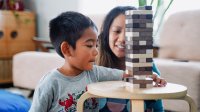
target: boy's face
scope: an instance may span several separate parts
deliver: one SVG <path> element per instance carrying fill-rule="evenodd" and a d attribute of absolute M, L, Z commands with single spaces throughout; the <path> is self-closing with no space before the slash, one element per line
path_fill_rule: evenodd
<path fill-rule="evenodd" d="M 86 29 L 80 39 L 77 40 L 76 45 L 76 49 L 73 49 L 72 51 L 72 55 L 68 61 L 75 69 L 80 70 L 91 70 L 93 65 L 95 61 L 95 57 L 97 56 L 98 52 L 96 47 L 97 45 L 97 31 L 90 27 L 87 29 Z"/>

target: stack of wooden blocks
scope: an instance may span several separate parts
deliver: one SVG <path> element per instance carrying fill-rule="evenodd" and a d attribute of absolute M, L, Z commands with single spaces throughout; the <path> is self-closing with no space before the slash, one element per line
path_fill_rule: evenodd
<path fill-rule="evenodd" d="M 142 6 L 144 7 L 139 7 L 138 10 L 129 10 L 125 12 L 126 18 L 126 34 L 125 32 L 126 40 L 125 42 L 126 46 L 126 63 L 125 61 L 126 69 L 126 74 L 129 74 L 133 76 L 125 78 L 125 81 L 128 82 L 133 83 L 133 87 L 139 88 L 143 88 L 152 87 L 153 80 L 150 78 L 152 75 L 152 68 L 153 48 L 153 40 L 152 36 L 153 28 L 153 19 L 152 21 L 153 15 L 152 10 L 152 6 Z"/>

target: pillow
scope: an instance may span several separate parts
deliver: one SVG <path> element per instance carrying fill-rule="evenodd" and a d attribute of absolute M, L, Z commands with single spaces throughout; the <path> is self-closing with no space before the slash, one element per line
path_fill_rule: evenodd
<path fill-rule="evenodd" d="M 15 94 L 5 90 L 0 90 L 0 112 L 28 112 L 29 109 L 31 105 L 30 101 L 23 96 L 21 95 Z"/>

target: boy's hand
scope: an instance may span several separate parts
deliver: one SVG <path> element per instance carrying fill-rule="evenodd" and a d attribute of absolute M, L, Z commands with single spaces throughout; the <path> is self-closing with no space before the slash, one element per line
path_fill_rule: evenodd
<path fill-rule="evenodd" d="M 128 74 L 126 74 L 124 72 L 123 77 L 123 78 L 130 77 L 132 76 Z"/>
<path fill-rule="evenodd" d="M 167 85 L 167 84 L 166 80 L 157 75 L 155 72 L 154 73 L 153 71 L 152 78 L 155 83 L 155 85 L 153 86 L 158 87 L 163 87 Z"/>

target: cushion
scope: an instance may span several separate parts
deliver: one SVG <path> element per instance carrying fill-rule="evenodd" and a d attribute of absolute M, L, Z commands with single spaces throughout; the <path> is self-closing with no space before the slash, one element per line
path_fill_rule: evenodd
<path fill-rule="evenodd" d="M 189 11 L 185 11 L 176 13 L 170 16 L 167 21 L 166 21 L 160 34 L 160 44 L 159 57 L 162 58 L 169 58 L 187 60 L 196 60 L 200 61 L 200 49 L 199 45 L 200 41 L 200 33 L 199 29 L 200 23 L 200 10 L 191 10 Z"/>
<path fill-rule="evenodd" d="M 23 96 L 21 95 L 15 94 L 5 90 L 0 90 L 0 112 L 27 112 L 29 109 L 31 105 L 30 101 Z"/>
<path fill-rule="evenodd" d="M 163 78 L 169 82 L 183 85 L 187 87 L 187 94 L 189 94 L 191 96 L 198 108 L 199 110 L 200 108 L 200 62 L 196 61 L 192 61 L 186 62 L 177 60 L 167 59 L 163 59 L 155 58 L 154 61 L 160 71 Z M 175 100 L 167 100 L 165 101 L 164 102 L 163 100 L 165 109 L 169 109 L 178 112 L 189 112 L 189 107 L 188 103 L 182 100 L 179 101 Z"/>
<path fill-rule="evenodd" d="M 64 59 L 59 56 L 55 53 L 40 52 L 32 51 L 26 51 L 28 52 L 23 52 L 15 54 L 13 57 L 13 83 L 15 87 L 19 87 L 31 89 L 35 89 L 36 86 L 40 79 L 44 75 L 53 69 L 57 68 L 63 65 L 64 61 Z"/>

